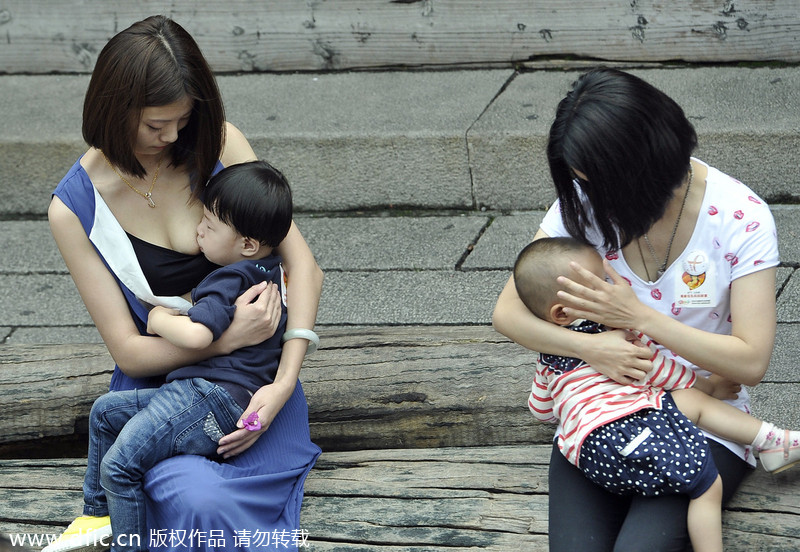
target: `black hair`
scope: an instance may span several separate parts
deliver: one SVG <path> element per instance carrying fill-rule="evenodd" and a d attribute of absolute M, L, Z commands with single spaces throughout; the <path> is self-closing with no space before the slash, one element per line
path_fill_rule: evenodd
<path fill-rule="evenodd" d="M 588 244 L 587 229 L 593 222 L 601 232 L 602 246 L 608 249 L 619 249 L 645 233 L 664 214 L 667 204 L 686 177 L 692 153 L 697 145 L 697 134 L 680 106 L 667 95 L 638 77 L 611 68 L 596 68 L 581 75 L 573 84 L 572 90 L 560 101 L 549 135 L 547 154 L 550 170 L 560 202 L 563 221 L 569 234 Z M 586 176 L 586 180 L 578 178 L 573 171 L 578 171 Z"/>
<path fill-rule="evenodd" d="M 579 255 L 586 252 L 597 253 L 593 248 L 578 239 L 569 237 L 539 238 L 526 246 L 518 255 L 514 264 L 513 273 L 516 290 L 518 295 L 527 308 L 535 315 L 544 320 L 548 320 L 548 311 L 553 302 L 557 292 L 560 288 L 556 280 L 558 276 L 566 274 L 570 261 L 575 259 Z"/>
<path fill-rule="evenodd" d="M 292 222 L 292 194 L 287 180 L 281 172 L 265 161 L 253 161 L 232 165 L 222 170 L 209 180 L 201 197 L 204 206 L 225 224 L 234 228 L 238 234 L 254 239 L 269 247 L 277 247 L 287 235 Z"/>
<path fill-rule="evenodd" d="M 98 56 L 84 100 L 82 130 L 85 141 L 91 146 L 102 150 L 111 163 L 133 176 L 143 177 L 146 172 L 133 152 L 143 108 L 169 105 L 188 97 L 194 101 L 188 124 L 179 132 L 177 140 L 171 147 L 171 162 L 175 167 L 185 166 L 196 192 L 211 175 L 221 153 L 225 132 L 225 117 L 221 96 L 214 76 L 198 45 L 185 29 L 169 18 L 158 14 L 135 23 L 110 39 Z"/>

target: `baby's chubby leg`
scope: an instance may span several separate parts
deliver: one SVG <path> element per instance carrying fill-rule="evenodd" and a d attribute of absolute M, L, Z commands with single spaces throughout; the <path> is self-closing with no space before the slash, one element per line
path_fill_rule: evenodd
<path fill-rule="evenodd" d="M 108 514 L 105 496 L 100 483 L 101 462 L 115 442 L 126 423 L 141 410 L 146 407 L 156 390 L 151 388 L 141 390 L 117 391 L 107 393 L 99 397 L 95 402 L 90 413 L 89 424 L 89 444 L 87 469 L 84 481 L 84 515 L 93 516 L 104 516 Z"/>
<path fill-rule="evenodd" d="M 778 472 L 800 463 L 800 431 L 791 431 L 778 428 L 770 423 L 762 421 L 722 401 L 716 399 L 696 389 L 673 390 L 671 394 L 677 406 L 683 414 L 699 427 L 723 438 L 745 445 L 751 445 L 759 451 L 759 457 L 764 469 L 770 472 Z"/>
<path fill-rule="evenodd" d="M 690 539 L 695 552 L 722 552 L 721 502 L 722 498 L 722 480 L 718 475 L 716 480 L 706 492 L 690 501 L 688 509 L 687 522 Z"/>
<path fill-rule="evenodd" d="M 691 388 L 672 391 L 671 394 L 680 411 L 697 426 L 718 436 L 745 445 L 752 444 L 762 427 L 763 422 L 752 416 L 724 402 L 714 398 L 696 389 Z"/>

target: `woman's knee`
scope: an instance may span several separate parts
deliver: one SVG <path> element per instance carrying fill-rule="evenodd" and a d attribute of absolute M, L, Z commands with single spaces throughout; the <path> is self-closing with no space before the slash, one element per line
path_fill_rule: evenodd
<path fill-rule="evenodd" d="M 740 486 L 745 477 L 753 471 L 753 468 L 746 462 L 726 447 L 713 439 L 708 439 L 709 446 L 711 450 L 714 461 L 722 481 L 722 487 L 723 495 L 722 500 L 723 504 L 729 501 Z"/>
<path fill-rule="evenodd" d="M 689 499 L 687 495 L 665 495 L 657 497 L 635 497 L 627 514 L 625 522 L 618 535 L 614 548 L 614 552 L 638 552 L 645 549 L 651 552 L 684 552 L 688 544 L 687 516 Z"/>
<path fill-rule="evenodd" d="M 626 497 L 611 494 L 585 477 L 583 473 L 565 459 L 558 449 L 554 446 L 549 469 L 549 549 L 554 552 L 570 552 L 578 550 L 588 552 L 610 551 L 613 546 L 620 528 L 624 521 L 630 500 Z"/>

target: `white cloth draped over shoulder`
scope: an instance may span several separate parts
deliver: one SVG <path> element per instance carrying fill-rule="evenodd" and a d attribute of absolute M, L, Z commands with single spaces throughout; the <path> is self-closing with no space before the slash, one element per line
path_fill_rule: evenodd
<path fill-rule="evenodd" d="M 95 210 L 92 228 L 89 234 L 89 238 L 112 271 L 123 285 L 127 287 L 139 300 L 152 306 L 158 305 L 179 310 L 185 314 L 191 306 L 190 302 L 179 296 L 156 296 L 148 283 L 139 263 L 129 238 L 97 190 L 92 186 L 94 196 Z"/>

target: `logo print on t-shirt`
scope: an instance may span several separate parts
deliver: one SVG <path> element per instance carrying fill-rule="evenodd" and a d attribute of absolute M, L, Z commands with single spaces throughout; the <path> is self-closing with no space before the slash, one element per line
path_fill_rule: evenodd
<path fill-rule="evenodd" d="M 702 250 L 693 250 L 686 254 L 682 264 L 684 271 L 680 279 L 676 279 L 677 307 L 682 308 L 699 308 L 712 306 L 716 304 L 716 294 L 714 286 L 714 266 L 711 262 L 707 253 Z"/>
<path fill-rule="evenodd" d="M 704 253 L 696 251 L 691 253 L 684 261 L 683 265 L 685 270 L 682 276 L 683 282 L 688 286 L 690 290 L 694 290 L 701 286 L 705 281 L 708 262 L 707 258 Z"/>

